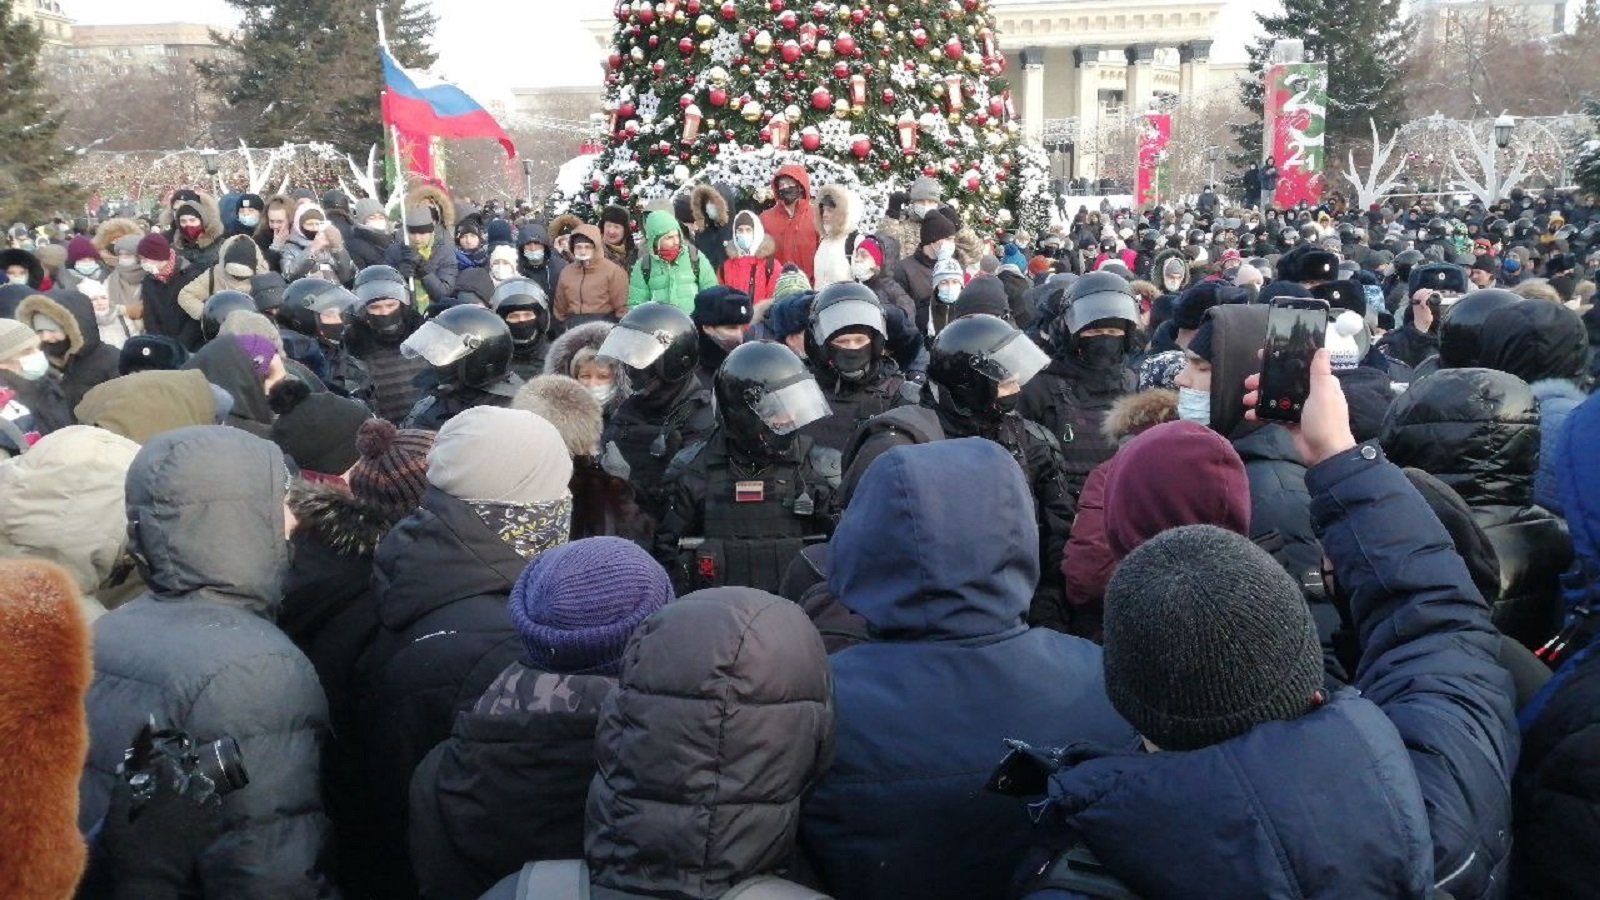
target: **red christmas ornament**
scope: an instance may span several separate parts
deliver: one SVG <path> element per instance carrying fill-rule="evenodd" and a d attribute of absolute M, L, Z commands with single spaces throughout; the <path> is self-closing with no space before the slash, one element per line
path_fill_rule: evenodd
<path fill-rule="evenodd" d="M 886 173 L 892 170 L 892 164 L 889 160 L 884 160 L 880 165 L 880 170 Z"/>
<path fill-rule="evenodd" d="M 619 22 L 626 22 L 631 14 L 631 9 L 629 4 L 625 2 L 619 2 L 614 9 L 614 14 Z"/>
<path fill-rule="evenodd" d="M 723 19 L 728 21 L 732 21 L 736 19 L 738 15 L 738 9 L 736 3 L 732 0 L 728 0 L 720 6 L 720 13 Z"/>
<path fill-rule="evenodd" d="M 834 44 L 835 50 L 840 56 L 849 57 L 856 55 L 858 49 L 857 44 L 853 36 L 848 33 L 844 33 L 839 35 Z"/>
<path fill-rule="evenodd" d="M 774 14 L 782 12 L 785 8 L 786 5 L 785 0 L 770 0 L 769 5 L 769 10 Z"/>
<path fill-rule="evenodd" d="M 801 147 L 807 152 L 815 152 L 821 147 L 821 139 L 820 132 L 814 127 L 808 127 L 802 131 L 801 138 Z"/>
<path fill-rule="evenodd" d="M 866 11 L 863 9 L 855 9 L 851 11 L 850 18 L 852 25 L 859 26 L 865 22 L 866 18 Z"/>
<path fill-rule="evenodd" d="M 632 101 L 623 101 L 618 108 L 618 115 L 620 119 L 625 120 L 632 119 L 636 113 L 636 107 Z"/>
<path fill-rule="evenodd" d="M 975 170 L 969 172 L 964 181 L 964 186 L 968 192 L 975 192 L 981 188 L 981 178 Z"/>
<path fill-rule="evenodd" d="M 851 146 L 851 153 L 859 160 L 864 160 L 870 155 L 872 147 L 870 138 L 864 135 L 856 135 L 853 140 Z"/>
<path fill-rule="evenodd" d="M 619 187 L 619 198 L 623 200 L 628 200 L 632 192 L 625 186 Z"/>
<path fill-rule="evenodd" d="M 969 12 L 976 12 L 980 4 L 980 0 L 964 0 L 964 8 Z"/>
<path fill-rule="evenodd" d="M 826 18 L 830 11 L 829 6 L 820 0 L 813 5 L 812 12 L 814 18 L 820 21 Z"/>
<path fill-rule="evenodd" d="M 698 16 L 702 11 L 702 0 L 686 0 L 686 15 L 691 16 Z"/>
<path fill-rule="evenodd" d="M 793 30 L 798 27 L 798 16 L 792 11 L 785 11 L 778 15 L 776 22 L 780 27 L 786 30 Z"/>
<path fill-rule="evenodd" d="M 834 77 L 841 79 L 846 79 L 849 75 L 849 67 L 847 63 L 841 61 L 836 63 L 832 69 Z"/>
<path fill-rule="evenodd" d="M 610 70 L 616 71 L 621 69 L 623 61 L 623 57 L 621 53 L 617 52 L 612 52 L 608 58 L 608 65 Z"/>
<path fill-rule="evenodd" d="M 946 43 L 944 49 L 946 57 L 954 61 L 958 61 L 962 59 L 964 55 L 964 48 L 959 38 L 955 37 L 951 37 Z"/>
<path fill-rule="evenodd" d="M 715 88 L 710 91 L 709 98 L 710 104 L 716 107 L 721 107 L 726 104 L 728 97 L 727 91 L 722 88 Z"/>
<path fill-rule="evenodd" d="M 882 93 L 882 100 L 884 105 L 888 106 L 894 104 L 897 98 L 896 93 L 891 89 L 885 88 Z"/>
<path fill-rule="evenodd" d="M 781 55 L 784 62 L 792 64 L 798 61 L 802 54 L 801 47 L 797 41 L 791 39 L 784 42 L 781 48 Z"/>
<path fill-rule="evenodd" d="M 733 141 L 736 136 L 734 131 L 732 129 L 724 131 L 723 136 L 726 141 Z M 717 149 L 717 145 L 712 145 L 711 151 L 715 153 Z"/>
<path fill-rule="evenodd" d="M 831 94 L 826 87 L 819 86 L 813 92 L 811 96 L 811 103 L 813 108 L 824 111 L 831 110 L 833 106 L 833 99 Z"/>
<path fill-rule="evenodd" d="M 1003 118 L 1005 110 L 1003 99 L 998 96 L 990 98 L 988 106 L 989 113 L 993 118 L 998 119 Z"/>
<path fill-rule="evenodd" d="M 598 179 L 593 179 L 590 184 L 591 191 L 599 191 L 602 187 L 602 182 Z"/>
<path fill-rule="evenodd" d="M 680 103 L 680 109 L 686 109 L 694 103 L 694 95 L 687 93 L 680 96 L 679 105 Z"/>
<path fill-rule="evenodd" d="M 648 39 L 648 46 L 652 49 L 657 49 L 659 42 L 659 35 L 651 34 Z"/>
<path fill-rule="evenodd" d="M 652 63 L 651 68 L 652 74 L 657 77 L 663 76 L 666 66 L 664 61 L 657 59 Z"/>
<path fill-rule="evenodd" d="M 926 30 L 919 27 L 913 29 L 911 33 L 911 38 L 914 46 L 920 49 L 925 48 L 928 42 L 928 36 Z"/>
<path fill-rule="evenodd" d="M 640 22 L 646 26 L 651 25 L 655 19 L 655 12 L 653 6 L 645 5 L 639 9 L 637 14 Z"/>
<path fill-rule="evenodd" d="M 678 45 L 681 54 L 685 56 L 692 56 L 696 49 L 696 45 L 693 39 L 688 37 L 680 38 Z"/>
<path fill-rule="evenodd" d="M 815 46 L 818 35 L 818 28 L 809 22 L 799 27 L 799 37 L 803 48 L 809 53 Z"/>
<path fill-rule="evenodd" d="M 614 178 L 613 183 L 613 188 L 620 189 L 624 187 L 626 183 L 624 178 L 619 175 Z"/>
<path fill-rule="evenodd" d="M 938 170 L 936 166 L 931 164 L 924 166 L 922 172 L 923 175 L 930 178 L 936 178 L 938 175 Z"/>

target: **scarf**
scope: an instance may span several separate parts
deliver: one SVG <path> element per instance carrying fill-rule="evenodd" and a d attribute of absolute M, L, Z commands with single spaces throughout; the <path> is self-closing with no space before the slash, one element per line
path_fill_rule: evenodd
<path fill-rule="evenodd" d="M 548 550 L 567 542 L 570 532 L 573 507 L 572 497 L 570 493 L 557 500 L 528 504 L 473 500 L 464 501 L 500 539 L 523 559 L 530 560 Z"/>

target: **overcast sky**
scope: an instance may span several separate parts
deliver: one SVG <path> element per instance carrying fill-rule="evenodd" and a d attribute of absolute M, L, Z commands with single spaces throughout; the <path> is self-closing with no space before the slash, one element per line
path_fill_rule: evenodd
<path fill-rule="evenodd" d="M 436 72 L 462 86 L 482 102 L 508 99 L 508 88 L 597 84 L 601 77 L 599 49 L 581 24 L 582 19 L 609 15 L 613 0 L 552 0 L 467 2 L 432 0 L 440 19 L 434 45 L 440 57 Z M 137 4 L 124 0 L 62 0 L 65 11 L 84 24 L 116 24 L 183 21 L 229 26 L 237 20 L 223 0 L 154 0 Z M 1277 0 L 1230 0 L 1221 21 L 1213 58 L 1222 61 L 1244 58 L 1244 46 L 1254 31 L 1253 10 L 1278 6 Z"/>

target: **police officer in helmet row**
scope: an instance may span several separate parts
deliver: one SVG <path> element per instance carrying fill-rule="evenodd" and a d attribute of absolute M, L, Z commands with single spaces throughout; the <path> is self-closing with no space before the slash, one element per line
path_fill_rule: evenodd
<path fill-rule="evenodd" d="M 805 429 L 804 434 L 820 445 L 842 453 L 859 427 L 873 417 L 905 404 L 904 378 L 887 350 L 888 332 L 885 315 L 875 293 L 860 283 L 842 282 L 830 286 L 818 293 L 812 304 L 805 337 L 808 359 L 829 404 L 830 413 Z"/>
<path fill-rule="evenodd" d="M 514 348 L 511 332 L 505 320 L 490 310 L 472 304 L 450 307 L 425 323 L 401 345 L 402 354 L 423 359 L 431 366 L 434 386 L 418 400 L 400 427 L 436 431 L 452 418 L 465 410 L 479 406 L 507 407 L 524 381 L 509 370 Z"/>

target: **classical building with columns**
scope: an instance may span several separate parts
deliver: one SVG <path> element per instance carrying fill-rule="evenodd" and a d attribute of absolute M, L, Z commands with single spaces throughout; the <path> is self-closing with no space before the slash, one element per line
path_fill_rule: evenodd
<path fill-rule="evenodd" d="M 1212 64 L 1211 53 L 1224 0 L 996 0 L 991 8 L 998 25 L 1001 47 L 1008 59 L 1007 76 L 1013 86 L 1014 100 L 1028 138 L 1049 148 L 1063 177 L 1095 179 L 1100 169 L 1094 148 L 1079 138 L 1095 132 L 1103 124 L 1174 100 L 1234 89 L 1236 77 L 1246 69 L 1243 63 Z"/>

